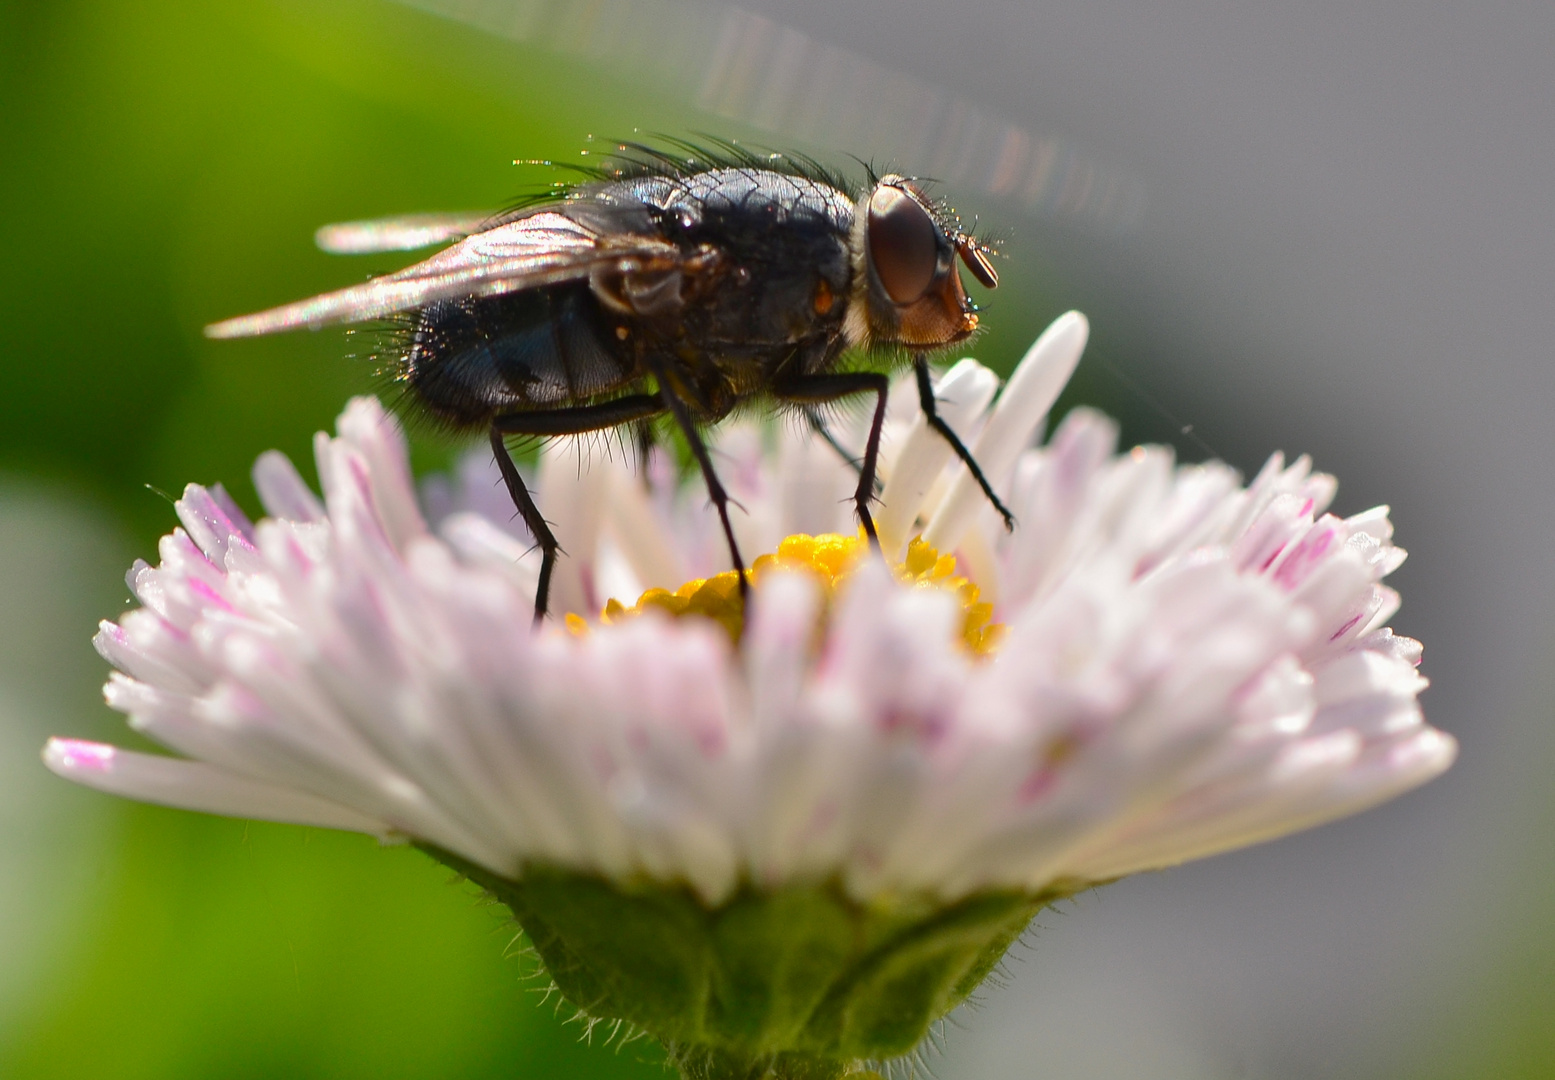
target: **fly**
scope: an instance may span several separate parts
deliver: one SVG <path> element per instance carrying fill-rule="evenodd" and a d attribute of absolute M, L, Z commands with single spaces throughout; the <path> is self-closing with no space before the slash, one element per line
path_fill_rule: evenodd
<path fill-rule="evenodd" d="M 812 410 L 827 403 L 873 394 L 874 407 L 853 501 L 865 534 L 877 541 L 871 509 L 890 369 L 911 354 L 924 418 L 965 463 L 1009 528 L 1012 517 L 961 440 L 938 415 L 929 376 L 928 354 L 967 339 L 978 327 L 977 310 L 964 289 L 956 259 L 987 289 L 998 285 L 989 252 L 910 178 L 888 173 L 857 187 L 806 158 L 755 154 L 728 142 L 711 150 L 682 145 L 686 157 L 635 144 L 618 147 L 621 156 L 550 198 L 498 216 L 427 215 L 327 226 L 317 234 L 321 248 L 340 253 L 379 252 L 453 243 L 427 260 L 365 283 L 207 327 L 208 337 L 231 338 L 397 317 L 406 322 L 395 356 L 396 377 L 416 406 L 454 431 L 485 431 L 510 496 L 543 555 L 535 601 L 535 621 L 544 619 L 558 544 L 517 469 L 506 439 L 581 434 L 670 417 L 686 439 L 720 520 L 743 595 L 749 586 L 728 514 L 728 500 L 700 431 L 748 402 Z"/>

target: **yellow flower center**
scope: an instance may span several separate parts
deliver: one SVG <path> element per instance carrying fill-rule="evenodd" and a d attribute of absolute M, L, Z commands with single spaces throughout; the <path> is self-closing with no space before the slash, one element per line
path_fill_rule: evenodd
<path fill-rule="evenodd" d="M 979 600 L 979 587 L 956 572 L 955 557 L 941 554 L 920 539 L 910 543 L 904 560 L 892 568 L 898 582 L 917 588 L 941 589 L 956 595 L 963 609 L 960 640 L 977 657 L 993 653 L 1005 631 L 1004 624 L 992 623 L 992 605 Z M 824 590 L 821 620 L 823 627 L 838 589 L 850 578 L 870 549 L 862 535 L 849 537 L 837 534 L 814 536 L 799 534 L 783 539 L 775 553 L 759 556 L 748 573 L 752 588 L 759 588 L 763 576 L 776 570 L 814 573 Z M 600 618 L 607 625 L 633 618 L 652 608 L 676 618 L 697 615 L 717 621 L 737 644 L 744 629 L 743 604 L 735 572 L 729 571 L 708 578 L 689 581 L 674 591 L 658 588 L 646 590 L 631 608 L 611 598 Z M 587 623 L 575 614 L 567 616 L 567 626 L 575 633 L 586 632 Z"/>

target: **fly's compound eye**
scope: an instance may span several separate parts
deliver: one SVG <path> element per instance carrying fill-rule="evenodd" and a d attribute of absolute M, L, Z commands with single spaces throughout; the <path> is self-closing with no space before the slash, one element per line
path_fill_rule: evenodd
<path fill-rule="evenodd" d="M 868 211 L 868 243 L 871 262 L 886 293 L 897 306 L 911 305 L 924 296 L 936 278 L 940 261 L 938 230 L 933 220 L 921 204 L 902 189 L 884 183 L 871 196 Z"/>

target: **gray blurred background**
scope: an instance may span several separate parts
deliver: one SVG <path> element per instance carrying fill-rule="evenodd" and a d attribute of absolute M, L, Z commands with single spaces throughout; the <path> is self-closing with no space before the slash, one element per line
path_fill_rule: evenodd
<path fill-rule="evenodd" d="M 977 356 L 1005 368 L 1048 319 L 1073 306 L 1091 316 L 1093 344 L 1066 402 L 1092 401 L 1123 417 L 1126 436 L 1254 470 L 1272 449 L 1309 453 L 1340 478 L 1340 513 L 1388 501 L 1409 560 L 1392 580 L 1406 600 L 1394 628 L 1425 641 L 1428 719 L 1461 739 L 1461 760 L 1445 778 L 1378 811 L 1275 844 L 1115 885 L 1050 914 L 1010 963 L 1008 985 L 956 1017 L 933 1068 L 946 1080 L 1555 1076 L 1555 803 L 1551 660 L 1555 363 L 1555 7 L 1490 3 L 1153 4 L 786 0 L 742 9 L 659 0 L 348 2 L 256 2 L 228 12 L 161 0 L 0 6 L 3 373 L 0 438 L 0 1074 L 31 1077 L 657 1075 L 652 1060 L 579 1049 L 521 994 L 496 923 L 413 855 L 336 837 L 127 807 L 52 783 L 34 763 L 48 732 L 123 738 L 94 695 L 103 670 L 86 645 L 94 620 L 121 607 L 117 574 L 172 523 L 167 505 L 144 488 L 223 479 L 244 498 L 247 462 L 273 444 L 304 458 L 307 435 L 371 380 L 340 333 L 214 347 L 198 338 L 201 323 L 352 280 L 363 271 L 308 250 L 314 224 L 372 214 L 499 205 L 538 176 L 509 160 L 574 154 L 588 135 L 706 131 L 938 176 L 959 208 L 1005 238 L 1003 276 Z M 439 468 L 457 448 L 422 438 L 417 461 Z"/>

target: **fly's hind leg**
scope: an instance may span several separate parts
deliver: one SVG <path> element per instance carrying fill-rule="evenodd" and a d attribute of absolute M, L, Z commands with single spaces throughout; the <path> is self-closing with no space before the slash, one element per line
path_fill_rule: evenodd
<path fill-rule="evenodd" d="M 537 626 L 542 622 L 546 614 L 550 584 L 559 545 L 547 522 L 541 514 L 513 461 L 501 428 L 494 422 L 490 430 L 490 437 L 495 460 L 510 495 L 522 519 L 541 551 L 542 559 L 534 607 L 534 621 Z"/>
<path fill-rule="evenodd" d="M 538 509 L 513 460 L 505 441 L 508 434 L 543 437 L 578 434 L 606 429 L 663 413 L 663 403 L 655 395 L 637 394 L 590 405 L 504 414 L 493 418 L 489 435 L 496 463 L 517 510 L 541 551 L 542 560 L 535 600 L 535 624 L 539 624 L 547 614 L 550 582 L 560 547 L 548 524 Z"/>

